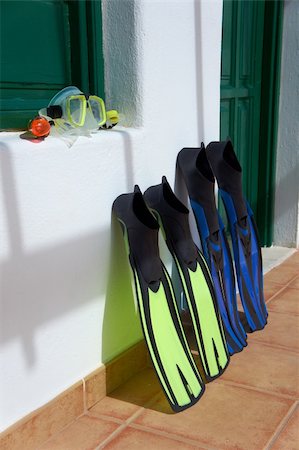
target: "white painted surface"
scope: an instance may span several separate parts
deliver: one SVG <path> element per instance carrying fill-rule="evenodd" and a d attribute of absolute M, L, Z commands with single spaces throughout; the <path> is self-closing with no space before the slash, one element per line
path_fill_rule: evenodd
<path fill-rule="evenodd" d="M 276 246 L 271 246 L 273 247 L 266 247 L 262 248 L 263 268 L 263 273 L 265 274 L 275 267 L 279 265 L 288 258 L 294 253 L 296 252 L 296 249 Z"/>
<path fill-rule="evenodd" d="M 296 0 L 286 0 L 284 4 L 283 33 L 282 44 L 281 77 L 279 114 L 278 137 L 276 171 L 275 209 L 274 225 L 274 244 L 289 247 L 295 247 L 299 245 L 299 222 L 298 218 L 299 204 L 299 108 L 299 2 Z"/>
<path fill-rule="evenodd" d="M 102 338 L 108 267 L 110 235 L 110 213 L 112 202 L 118 194 L 132 190 L 134 183 L 139 183 L 142 190 L 158 182 L 164 173 L 173 184 L 176 154 L 184 146 L 197 146 L 204 137 L 208 141 L 219 137 L 219 106 L 221 26 L 222 2 L 194 2 L 190 0 L 156 1 L 141 1 L 104 0 L 104 14 L 107 103 L 108 107 L 118 107 L 125 116 L 123 124 L 132 128 L 119 128 L 109 132 L 101 132 L 90 139 L 81 137 L 70 150 L 63 142 L 51 137 L 38 145 L 18 138 L 18 133 L 0 133 L 1 181 L 2 186 L 0 211 L 1 243 L 1 315 L 0 362 L 1 378 L 0 387 L 1 429 L 5 428 L 29 412 L 39 407 L 102 363 Z M 140 336 L 125 329 L 119 331 L 123 337 L 122 344 L 111 352 L 111 357 L 133 344 Z M 130 26 L 124 29 L 127 20 Z"/>

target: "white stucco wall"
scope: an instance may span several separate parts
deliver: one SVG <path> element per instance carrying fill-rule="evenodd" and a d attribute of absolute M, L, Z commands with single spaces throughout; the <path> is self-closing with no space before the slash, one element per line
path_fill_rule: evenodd
<path fill-rule="evenodd" d="M 299 203 L 299 113 L 299 89 L 298 85 L 299 75 L 299 3 L 297 0 L 285 0 L 284 7 L 281 72 L 280 96 L 276 174 L 275 208 L 274 227 L 274 244 L 290 247 L 299 246 L 299 223 L 298 219 Z"/>
<path fill-rule="evenodd" d="M 1 297 L 0 386 L 1 429 L 5 428 L 26 414 L 40 406 L 109 359 L 141 338 L 130 296 L 119 284 L 124 268 L 116 261 L 114 275 L 109 272 L 111 205 L 116 195 L 133 190 L 134 183 L 139 183 L 142 190 L 159 181 L 164 173 L 172 184 L 174 180 L 176 154 L 184 146 L 197 146 L 203 138 L 206 142 L 219 137 L 219 99 L 222 1 L 195 2 L 191 0 L 143 1 L 103 0 L 103 15 L 106 89 L 108 106 L 118 107 L 124 115 L 123 127 L 107 132 L 100 132 L 90 139 L 82 136 L 70 150 L 61 140 L 50 137 L 38 145 L 19 139 L 19 133 L 0 133 L 1 183 L 0 225 L 1 229 Z M 120 253 L 118 232 L 113 227 L 114 250 Z"/>

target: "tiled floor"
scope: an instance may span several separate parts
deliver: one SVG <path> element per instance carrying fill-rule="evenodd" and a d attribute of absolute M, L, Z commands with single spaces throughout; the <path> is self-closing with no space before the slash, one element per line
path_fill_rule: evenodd
<path fill-rule="evenodd" d="M 267 449 L 284 450 L 299 449 L 299 367 L 298 363 L 299 341 L 298 336 L 299 314 L 299 251 L 265 275 L 265 290 L 269 314 L 268 326 L 262 331 L 249 335 L 247 348 L 231 358 L 230 365 L 222 377 L 207 385 L 205 394 L 196 405 L 179 414 L 172 413 L 161 391 L 155 375 L 151 368 L 146 369 L 99 402 L 85 414 L 41 447 L 39 450 L 97 450 L 102 448 L 120 450 L 148 450 L 235 449 L 258 450 Z"/>

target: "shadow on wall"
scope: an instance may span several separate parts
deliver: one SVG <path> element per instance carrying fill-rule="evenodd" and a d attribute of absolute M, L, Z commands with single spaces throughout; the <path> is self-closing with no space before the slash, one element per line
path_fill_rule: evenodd
<path fill-rule="evenodd" d="M 197 117 L 197 143 L 195 143 L 198 147 L 203 140 L 204 142 L 204 123 L 203 100 L 203 75 L 202 40 L 201 13 L 201 5 L 199 1 L 194 1 L 194 28 L 195 48 L 196 88 L 196 103 L 197 109 L 196 113 Z M 187 189 L 181 172 L 177 164 L 176 163 L 175 176 L 175 180 L 174 191 L 177 196 L 190 211 L 189 217 L 190 227 L 194 241 L 199 248 L 201 248 L 199 237 L 195 220 L 193 213 L 189 205 Z M 172 278 L 177 301 L 181 310 L 186 308 L 186 302 L 181 295 L 183 295 L 180 280 L 174 263 L 173 262 L 172 271 Z"/>
<path fill-rule="evenodd" d="M 204 141 L 204 123 L 203 100 L 203 72 L 204 70 L 202 58 L 202 43 L 201 10 L 201 3 L 198 1 L 194 1 L 194 27 L 195 49 L 196 87 L 197 111 L 196 110 L 197 118 L 197 143 L 194 144 L 200 146 L 201 141 Z M 188 196 L 186 187 L 181 174 L 177 166 L 176 167 L 174 192 L 183 203 L 188 207 Z M 197 230 L 195 222 L 192 218 L 192 214 L 190 214 L 191 223 L 190 224 L 193 236 L 197 234 Z M 199 241 L 195 243 L 199 244 Z"/>
<path fill-rule="evenodd" d="M 104 313 L 102 335 L 102 362 L 105 363 L 110 360 L 135 343 L 142 339 L 142 331 L 139 317 L 138 306 L 135 302 L 135 298 L 131 278 L 131 271 L 124 243 L 123 235 L 121 227 L 114 214 L 112 212 L 111 219 L 110 263 Z M 126 131 L 120 130 L 113 130 L 113 132 L 121 134 L 124 143 L 125 153 L 125 163 L 127 178 L 127 192 L 133 192 L 134 184 L 132 157 L 132 144 L 130 135 Z M 119 191 L 119 195 L 125 193 Z"/>
<path fill-rule="evenodd" d="M 7 228 L 8 250 L 3 259 L 0 266 L 1 280 L 1 325 L 0 344 L 4 344 L 16 338 L 20 341 L 25 363 L 29 366 L 33 366 L 37 358 L 37 352 L 35 344 L 36 334 L 43 325 L 72 311 L 89 301 L 99 298 L 104 295 L 107 285 L 107 269 L 103 268 L 103 259 L 109 256 L 109 250 L 108 229 L 99 230 L 77 239 L 73 239 L 47 248 L 34 251 L 26 251 L 23 239 L 22 223 L 20 215 L 20 207 L 18 203 L 17 184 L 15 177 L 11 151 L 3 141 L 0 145 L 0 159 L 1 187 L 3 198 L 4 223 Z M 110 132 L 121 133 L 124 143 L 124 158 L 121 163 L 124 164 L 124 176 L 128 190 L 132 190 L 133 182 L 132 147 L 129 135 L 126 131 L 111 130 Z M 123 310 L 121 306 L 118 315 L 123 316 Z M 103 317 L 99 316 L 99 328 Z M 53 229 L 53 223 L 48 225 Z M 59 340 L 59 335 L 54 338 Z M 45 197 L 45 209 L 47 204 Z"/>
<path fill-rule="evenodd" d="M 42 325 L 89 301 L 103 294 L 105 287 L 104 275 L 99 270 L 102 255 L 106 253 L 106 242 L 107 230 L 98 233 L 94 233 L 77 240 L 72 240 L 44 250 L 26 253 L 24 247 L 14 173 L 11 155 L 9 149 L 5 144 L 0 143 L 0 152 L 1 181 L 3 194 L 5 218 L 8 231 L 9 253 L 1 265 L 1 304 L 2 314 L 0 343 L 4 343 L 12 339 L 19 338 L 23 349 L 25 360 L 29 366 L 33 366 L 36 359 L 35 342 L 35 334 Z M 97 280 L 91 285 L 90 280 Z"/>
<path fill-rule="evenodd" d="M 111 240 L 110 265 L 104 313 L 102 339 L 102 361 L 105 363 L 138 341 L 142 339 L 142 331 L 139 317 L 138 306 L 135 301 L 133 288 L 131 278 L 131 271 L 124 243 L 121 227 L 113 213 L 111 214 Z"/>
<path fill-rule="evenodd" d="M 133 192 L 134 186 L 133 162 L 133 157 L 132 142 L 130 134 L 126 131 L 122 130 L 113 129 L 108 132 L 118 134 L 122 137 L 124 146 L 125 168 L 126 177 L 127 183 L 127 192 Z M 118 193 L 121 194 L 122 192 Z"/>

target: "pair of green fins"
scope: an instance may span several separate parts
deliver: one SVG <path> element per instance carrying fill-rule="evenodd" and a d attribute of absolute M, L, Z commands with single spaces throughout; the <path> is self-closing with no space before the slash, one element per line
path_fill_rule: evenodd
<path fill-rule="evenodd" d="M 205 386 L 204 382 L 208 382 L 220 376 L 228 365 L 231 352 L 229 348 L 229 328 L 225 321 L 229 315 L 229 305 L 226 305 L 225 315 L 221 310 L 214 279 L 211 275 L 212 266 L 199 250 L 193 241 L 189 226 L 189 211 L 174 194 L 164 175 L 161 184 L 151 187 L 143 194 L 136 185 L 133 193 L 120 195 L 114 202 L 113 210 L 122 227 L 129 260 L 132 269 L 142 327 L 152 361 L 164 392 L 173 410 L 179 412 L 195 404 L 204 393 Z M 185 298 L 187 303 L 194 331 L 195 339 L 204 379 L 201 375 L 189 348 L 181 320 L 170 276 L 159 255 L 158 236 L 160 227 L 176 266 Z M 184 149 L 179 153 L 177 162 L 186 173 L 192 177 L 194 149 Z M 193 211 L 192 200 L 190 196 L 190 201 Z"/>

